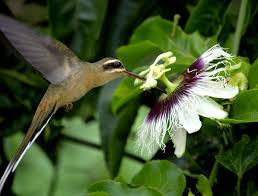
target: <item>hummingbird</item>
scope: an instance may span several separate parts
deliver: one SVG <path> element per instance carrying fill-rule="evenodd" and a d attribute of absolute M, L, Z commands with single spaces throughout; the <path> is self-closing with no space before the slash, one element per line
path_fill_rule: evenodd
<path fill-rule="evenodd" d="M 7 16 L 0 15 L 0 30 L 15 49 L 21 54 L 25 61 L 32 65 L 36 70 L 40 72 L 45 79 L 49 81 L 50 84 L 46 92 L 40 102 L 33 117 L 31 124 L 18 149 L 5 170 L 0 180 L 0 194 L 5 182 L 10 173 L 14 172 L 20 161 L 26 152 L 41 133 L 57 110 L 62 107 L 69 107 L 74 102 L 81 98 L 93 88 L 101 86 L 110 81 L 120 77 L 128 75 L 141 80 L 145 80 L 145 79 L 125 68 L 121 62 L 114 58 L 104 58 L 94 63 L 86 62 L 81 60 L 64 44 L 48 36 L 40 34 L 29 27 Z"/>

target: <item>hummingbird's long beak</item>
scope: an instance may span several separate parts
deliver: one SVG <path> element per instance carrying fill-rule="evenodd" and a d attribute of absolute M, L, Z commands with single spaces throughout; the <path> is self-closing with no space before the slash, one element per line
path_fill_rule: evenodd
<path fill-rule="evenodd" d="M 129 75 L 133 77 L 141 80 L 143 81 L 147 80 L 145 78 L 141 76 L 130 71 L 126 69 L 124 72 Z M 158 87 L 154 87 L 157 89 L 166 94 L 167 94 L 166 90 L 163 89 L 157 86 Z"/>
<path fill-rule="evenodd" d="M 133 77 L 141 80 L 143 81 L 147 80 L 143 77 L 141 77 L 141 76 L 126 69 L 127 70 L 124 70 L 125 73 Z"/>

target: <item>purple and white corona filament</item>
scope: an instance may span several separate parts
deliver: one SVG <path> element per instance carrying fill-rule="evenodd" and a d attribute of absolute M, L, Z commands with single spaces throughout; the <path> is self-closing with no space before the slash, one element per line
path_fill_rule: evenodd
<path fill-rule="evenodd" d="M 228 114 L 223 109 L 223 107 L 209 97 L 228 99 L 232 98 L 238 94 L 238 87 L 228 85 L 226 80 L 227 74 L 227 68 L 232 64 L 232 56 L 221 48 L 219 45 L 215 45 L 204 53 L 183 73 L 182 78 L 179 83 L 170 94 L 158 101 L 151 109 L 138 133 L 138 146 L 143 150 L 145 149 L 151 153 L 159 146 L 163 151 L 165 148 L 164 140 L 167 132 L 174 143 L 176 157 L 181 157 L 185 150 L 187 133 L 191 134 L 197 131 L 201 128 L 202 124 L 199 118 L 199 115 L 209 118 L 220 119 L 226 118 Z"/>

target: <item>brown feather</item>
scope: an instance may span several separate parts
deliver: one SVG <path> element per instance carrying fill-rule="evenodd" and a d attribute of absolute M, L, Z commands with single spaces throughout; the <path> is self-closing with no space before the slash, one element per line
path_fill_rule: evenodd
<path fill-rule="evenodd" d="M 32 122 L 28 131 L 20 145 L 17 151 L 9 163 L 5 171 L 0 180 L 0 193 L 9 174 L 14 171 L 22 158 L 33 143 L 43 130 L 57 109 L 56 107 L 56 103 L 52 99 L 48 97 L 47 93 L 43 98 L 39 105 L 33 118 Z"/>

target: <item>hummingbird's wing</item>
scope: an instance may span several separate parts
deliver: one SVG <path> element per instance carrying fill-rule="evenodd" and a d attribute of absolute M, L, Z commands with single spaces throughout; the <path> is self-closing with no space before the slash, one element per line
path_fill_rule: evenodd
<path fill-rule="evenodd" d="M 51 83 L 56 84 L 62 81 L 69 76 L 76 66 L 80 66 L 75 63 L 70 63 L 71 59 L 77 59 L 76 55 L 68 48 L 60 42 L 49 37 L 43 35 L 34 31 L 28 27 L 23 24 L 4 15 L 0 15 L 0 30 L 23 57 L 29 63 L 35 68 Z"/>

